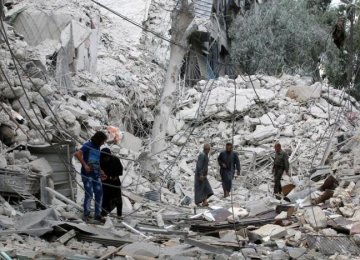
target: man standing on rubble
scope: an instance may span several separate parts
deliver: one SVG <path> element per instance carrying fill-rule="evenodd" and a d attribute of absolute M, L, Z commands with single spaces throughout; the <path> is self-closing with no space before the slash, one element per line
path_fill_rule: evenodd
<path fill-rule="evenodd" d="M 234 177 L 235 171 L 236 170 L 237 171 L 237 175 L 240 175 L 240 163 L 238 155 L 236 152 L 233 152 L 233 147 L 232 143 L 227 143 L 226 146 L 225 150 L 220 153 L 218 158 L 218 162 L 220 166 L 220 172 L 224 194 L 224 198 L 228 197 L 230 193 L 232 186 L 232 181 Z"/>
<path fill-rule="evenodd" d="M 195 175 L 195 205 L 199 205 L 201 202 L 204 207 L 209 205 L 207 199 L 214 194 L 213 193 L 213 192 L 209 182 L 207 178 L 209 160 L 208 155 L 210 151 L 210 144 L 205 144 L 203 147 L 203 152 L 199 154 L 196 166 Z"/>
<path fill-rule="evenodd" d="M 288 175 L 289 167 L 288 155 L 282 150 L 281 145 L 280 143 L 276 143 L 274 147 L 275 151 L 275 155 L 272 173 L 274 176 L 274 195 L 278 197 L 282 193 L 281 180 L 282 176 L 284 172 Z"/>
<path fill-rule="evenodd" d="M 90 207 L 91 201 L 94 194 L 95 200 L 95 220 L 102 221 L 103 223 L 104 219 L 101 215 L 102 191 L 102 185 L 100 177 L 104 176 L 104 173 L 100 167 L 100 147 L 104 144 L 107 139 L 105 132 L 98 131 L 91 137 L 90 141 L 84 143 L 80 150 L 76 151 L 74 155 L 80 162 L 82 166 L 81 171 L 82 181 L 84 185 L 85 196 L 84 197 L 84 220 L 88 221 L 90 214 Z"/>

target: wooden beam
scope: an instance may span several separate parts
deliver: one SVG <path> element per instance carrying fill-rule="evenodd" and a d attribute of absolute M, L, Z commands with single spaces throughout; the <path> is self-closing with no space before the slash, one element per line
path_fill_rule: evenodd
<path fill-rule="evenodd" d="M 45 189 L 59 199 L 73 206 L 77 209 L 81 211 L 83 211 L 83 208 L 79 205 L 73 201 L 67 198 L 58 192 L 48 187 L 45 188 Z"/>

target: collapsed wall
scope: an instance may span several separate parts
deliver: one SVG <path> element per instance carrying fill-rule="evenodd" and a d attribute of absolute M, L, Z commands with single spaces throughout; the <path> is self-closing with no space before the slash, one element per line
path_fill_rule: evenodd
<path fill-rule="evenodd" d="M 138 48 L 137 44 L 127 47 L 113 38 L 112 33 L 117 24 L 116 20 L 100 19 L 100 12 L 91 4 L 86 5 L 70 4 L 65 6 L 53 1 L 23 1 L 6 13 L 6 18 L 14 27 L 4 22 L 7 43 L 2 37 L 0 54 L 1 60 L 0 82 L 2 102 L 0 133 L 1 141 L 11 147 L 20 145 L 45 146 L 50 146 L 57 143 L 64 144 L 71 143 L 71 149 L 88 139 L 97 130 L 109 131 L 110 136 L 114 131 L 122 137 L 122 143 L 118 146 L 119 138 L 113 144 L 112 150 L 128 159 L 136 159 L 143 149 L 141 137 L 146 139 L 149 135 L 154 118 L 153 113 L 159 94 L 159 88 L 164 70 L 155 62 L 152 54 Z M 14 152 L 1 154 L 1 166 L 20 171 L 38 158 L 34 155 L 18 156 L 15 148 Z M 139 178 L 134 171 L 134 164 L 123 162 L 131 176 L 124 176 L 124 183 L 130 185 Z M 66 87 L 65 81 L 56 77 L 58 71 L 72 83 Z M 38 167 L 35 172 L 39 173 L 38 185 L 42 174 L 49 175 Z M 58 187 L 66 185 L 65 180 L 56 178 L 55 183 L 63 183 Z M 66 48 L 68 52 L 61 58 L 59 53 Z M 68 164 L 71 155 L 67 155 L 66 164 Z M 61 167 L 56 165 L 58 171 L 63 166 L 59 157 Z M 70 195 L 67 190 L 64 194 Z"/>

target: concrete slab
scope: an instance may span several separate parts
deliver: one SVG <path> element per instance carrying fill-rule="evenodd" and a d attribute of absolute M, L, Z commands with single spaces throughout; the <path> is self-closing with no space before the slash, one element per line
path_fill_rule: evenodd
<path fill-rule="evenodd" d="M 312 207 L 310 207 L 305 209 L 304 215 L 306 222 L 310 224 L 313 228 L 323 228 L 327 226 L 327 219 L 325 215 L 325 214 L 320 207 L 316 206 Z"/>
<path fill-rule="evenodd" d="M 120 143 L 120 147 L 125 148 L 134 152 L 139 152 L 142 147 L 142 140 L 139 138 L 128 132 L 123 133 L 123 137 Z"/>

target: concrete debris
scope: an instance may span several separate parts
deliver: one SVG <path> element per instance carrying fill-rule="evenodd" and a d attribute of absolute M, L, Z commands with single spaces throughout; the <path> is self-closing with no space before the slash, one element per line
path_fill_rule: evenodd
<path fill-rule="evenodd" d="M 82 0 L 64 5 L 55 0 L 23 1 L 5 1 L 6 13 L 5 31 L 15 54 L 23 68 L 17 73 L 6 43 L 0 36 L 0 65 L 5 74 L 0 73 L 1 114 L 0 121 L 0 259 L 5 254 L 14 259 L 108 259 L 328 259 L 352 259 L 360 253 L 360 159 L 359 102 L 345 92 L 306 77 L 284 75 L 280 78 L 264 75 L 230 77 L 221 72 L 218 78 L 202 58 L 188 58 L 199 66 L 200 76 L 211 80 L 187 80 L 182 73 L 171 101 L 163 100 L 169 107 L 169 120 L 161 123 L 164 145 L 158 153 L 152 154 L 151 146 L 156 138 L 152 130 L 157 112 L 169 59 L 169 44 L 130 25 L 115 15 Z M 84 199 L 79 164 L 71 160 L 74 149 L 98 130 L 106 132 L 109 138 L 106 144 L 115 156 L 120 157 L 125 173 L 121 176 L 123 219 L 118 219 L 113 211 L 104 225 L 92 219 L 85 223 L 81 214 Z M 177 6 L 177 1 L 141 1 L 113 1 L 103 0 L 103 4 L 130 15 L 137 22 L 167 38 L 172 17 L 167 12 Z M 209 206 L 199 207 L 193 202 L 195 159 L 205 142 L 211 145 L 207 178 L 215 194 L 208 199 Z M 232 142 L 241 162 L 241 175 L 234 178 L 231 196 L 224 199 L 217 157 L 226 142 Z M 274 157 L 273 148 L 275 142 L 280 142 L 289 156 L 290 165 L 289 176 L 282 176 L 283 194 L 274 198 L 272 169 Z M 225 36 L 209 21 L 209 14 L 201 10 L 190 24 L 203 36 L 190 38 L 221 38 L 214 47 L 229 48 Z M 222 0 L 211 8 L 212 1 L 204 0 L 202 5 L 209 3 L 206 9 L 234 14 L 243 8 L 239 0 L 226 7 Z M 195 3 L 195 10 L 204 9 Z M 185 67 L 185 74 L 192 71 Z"/>
<path fill-rule="evenodd" d="M 132 151 L 136 153 L 139 152 L 142 146 L 142 141 L 141 139 L 136 137 L 130 133 L 126 132 L 125 132 L 120 143 L 120 146 L 127 149 Z"/>
<path fill-rule="evenodd" d="M 327 225 L 327 219 L 325 214 L 321 208 L 316 206 L 312 206 L 314 207 L 307 208 L 305 209 L 304 214 L 305 219 L 308 224 L 309 224 L 314 228 L 325 228 Z"/>
<path fill-rule="evenodd" d="M 268 224 L 263 226 L 258 229 L 253 231 L 254 233 L 259 235 L 264 238 L 265 237 L 269 237 L 272 239 L 279 239 L 285 237 L 287 234 L 287 232 L 285 228 L 280 226 L 271 224 Z"/>
<path fill-rule="evenodd" d="M 289 97 L 299 102 L 305 102 L 311 99 L 315 99 L 320 98 L 321 94 L 322 88 L 321 84 L 315 84 L 310 86 L 305 82 L 300 82 L 296 85 L 294 85 L 290 86 L 286 94 Z"/>
<path fill-rule="evenodd" d="M 125 255 L 135 256 L 138 255 L 150 257 L 158 257 L 160 253 L 160 247 L 157 245 L 144 242 L 138 242 L 126 246 L 119 252 Z"/>

